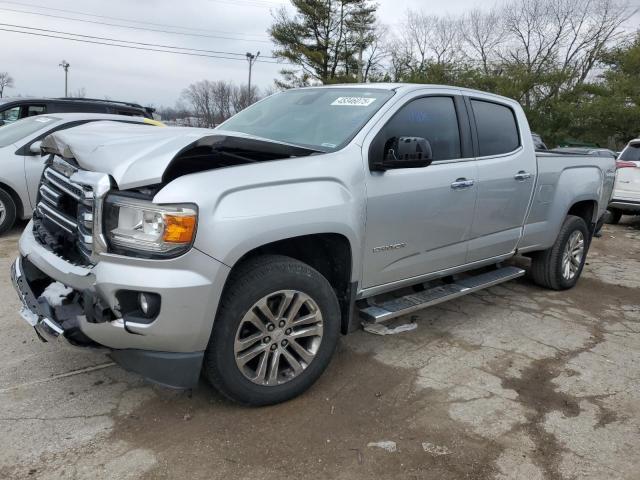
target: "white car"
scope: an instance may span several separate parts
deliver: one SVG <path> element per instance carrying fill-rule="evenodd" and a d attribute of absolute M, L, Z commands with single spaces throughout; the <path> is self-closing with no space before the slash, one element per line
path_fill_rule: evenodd
<path fill-rule="evenodd" d="M 163 125 L 159 122 L 141 117 L 105 114 L 85 113 L 62 113 L 51 115 L 41 115 L 26 118 L 0 128 L 0 235 L 12 227 L 16 219 L 25 219 L 31 217 L 38 192 L 38 186 L 43 169 L 46 157 L 41 156 L 40 145 L 43 138 L 53 132 L 96 121 L 111 121 L 131 123 L 143 125 Z"/>
<path fill-rule="evenodd" d="M 631 141 L 621 153 L 616 163 L 617 167 L 615 184 L 612 199 L 609 205 L 609 211 L 611 212 L 610 223 L 618 223 L 622 215 L 640 215 L 640 138 Z"/>

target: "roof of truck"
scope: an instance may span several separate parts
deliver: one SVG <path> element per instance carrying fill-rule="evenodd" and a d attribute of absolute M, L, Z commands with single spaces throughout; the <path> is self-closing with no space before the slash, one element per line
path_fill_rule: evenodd
<path fill-rule="evenodd" d="M 338 84 L 311 86 L 302 88 L 354 88 L 352 89 L 363 88 L 389 90 L 409 92 L 407 91 L 430 89 L 455 89 L 470 95 L 478 95 L 487 96 L 506 101 L 518 103 L 514 99 L 484 91 L 448 85 L 434 84 L 402 83 L 385 82 L 380 83 L 358 83 Z"/>

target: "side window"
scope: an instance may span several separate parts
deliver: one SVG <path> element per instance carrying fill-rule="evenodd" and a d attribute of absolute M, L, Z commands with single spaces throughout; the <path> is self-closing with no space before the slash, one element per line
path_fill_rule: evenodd
<path fill-rule="evenodd" d="M 36 105 L 27 105 L 23 106 L 23 114 L 21 118 L 34 116 L 44 114 L 48 113 L 47 112 L 46 106 L 42 104 L 38 104 Z"/>
<path fill-rule="evenodd" d="M 90 103 L 70 102 L 62 102 L 55 104 L 54 108 L 61 113 L 107 113 L 107 109 L 100 105 L 95 105 Z"/>
<path fill-rule="evenodd" d="M 5 110 L 1 112 L 0 113 L 0 120 L 2 120 L 6 123 L 10 123 L 15 121 L 19 119 L 20 113 L 20 106 L 16 106 Z"/>
<path fill-rule="evenodd" d="M 511 152 L 517 149 L 520 145 L 519 134 L 517 125 L 515 115 L 512 109 L 506 106 L 490 102 L 478 100 L 471 100 L 472 107 L 475 118 L 479 144 L 480 156 L 489 156 L 503 154 Z"/>
<path fill-rule="evenodd" d="M 400 109 L 392 118 L 383 129 L 384 141 L 394 137 L 409 136 L 422 137 L 430 141 L 434 161 L 461 158 L 461 145 L 457 114 L 453 97 L 424 97 L 412 101 Z"/>
<path fill-rule="evenodd" d="M 129 116 L 133 116 L 137 115 L 141 116 L 141 114 L 139 114 L 135 113 L 130 110 L 116 110 L 114 113 L 118 115 Z"/>

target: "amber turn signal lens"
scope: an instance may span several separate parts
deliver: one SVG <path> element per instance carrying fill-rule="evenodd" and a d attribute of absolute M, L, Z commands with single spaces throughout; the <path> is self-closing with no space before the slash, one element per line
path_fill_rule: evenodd
<path fill-rule="evenodd" d="M 196 227 L 196 216 L 182 216 L 166 214 L 164 215 L 165 225 L 163 240 L 168 243 L 190 243 L 194 238 Z"/>

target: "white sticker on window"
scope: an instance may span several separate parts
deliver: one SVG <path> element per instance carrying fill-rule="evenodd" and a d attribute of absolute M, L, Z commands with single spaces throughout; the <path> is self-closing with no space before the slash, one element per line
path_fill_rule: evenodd
<path fill-rule="evenodd" d="M 333 106 L 357 106 L 366 107 L 372 104 L 376 99 L 367 97 L 339 97 L 330 104 Z"/>
<path fill-rule="evenodd" d="M 41 117 L 34 119 L 36 122 L 45 123 L 49 122 L 53 119 L 45 117 L 44 117 Z"/>

